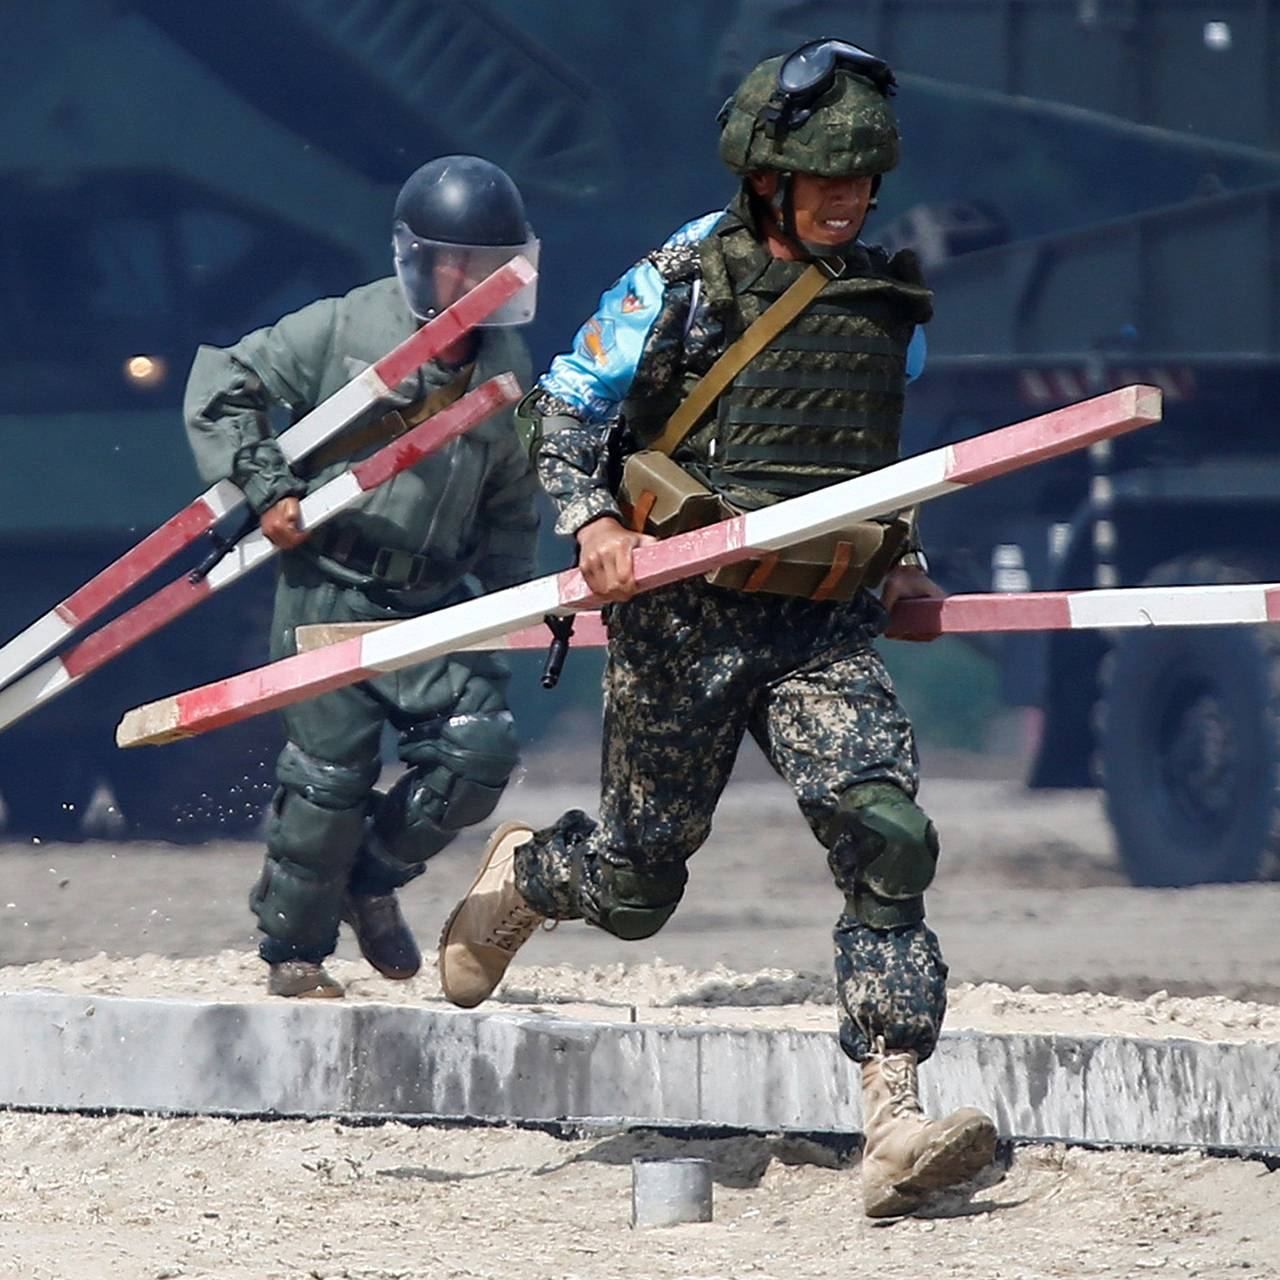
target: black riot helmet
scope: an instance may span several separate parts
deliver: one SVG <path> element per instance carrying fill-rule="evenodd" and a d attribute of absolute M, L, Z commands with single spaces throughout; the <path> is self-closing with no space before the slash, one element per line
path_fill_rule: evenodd
<path fill-rule="evenodd" d="M 527 222 L 522 197 L 510 177 L 498 166 L 477 156 L 455 155 L 436 159 L 415 170 L 400 190 L 394 209 L 393 244 L 396 272 L 411 312 L 420 319 L 429 318 L 519 253 L 537 267 L 539 242 Z M 483 322 L 485 327 L 517 325 L 531 321 L 536 309 L 536 280 Z"/>

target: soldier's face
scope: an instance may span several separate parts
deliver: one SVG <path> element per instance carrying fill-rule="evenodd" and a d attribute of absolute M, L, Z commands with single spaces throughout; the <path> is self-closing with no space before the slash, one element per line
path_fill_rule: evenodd
<path fill-rule="evenodd" d="M 847 243 L 859 233 L 866 216 L 872 193 L 873 179 L 869 176 L 853 178 L 830 178 L 797 172 L 792 178 L 792 199 L 796 237 L 800 240 L 834 247 Z M 751 181 L 756 193 L 769 200 L 777 191 L 779 175 L 771 171 L 753 175 Z"/>

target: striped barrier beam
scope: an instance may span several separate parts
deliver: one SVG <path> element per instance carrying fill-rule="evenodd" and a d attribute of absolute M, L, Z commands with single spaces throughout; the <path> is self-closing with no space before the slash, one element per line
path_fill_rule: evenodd
<path fill-rule="evenodd" d="M 1249 583 L 986 594 L 959 594 L 941 598 L 904 599 L 896 604 L 885 636 L 890 639 L 921 638 L 979 633 L 990 634 L 1044 631 L 1251 625 L 1280 622 L 1280 583 Z M 308 624 L 297 628 L 297 651 L 306 653 L 396 624 L 390 622 Z M 552 636 L 545 624 L 518 630 L 475 647 L 490 650 L 535 650 L 547 648 Z M 607 633 L 598 612 L 578 613 L 572 643 L 575 648 L 599 648 L 607 644 Z"/>
<path fill-rule="evenodd" d="M 303 624 L 295 629 L 297 653 L 306 653 L 396 625 L 394 621 Z M 547 649 L 553 637 L 545 622 L 534 626 L 523 627 L 479 645 L 456 651 L 518 651 Z M 608 637 L 601 615 L 593 610 L 577 614 L 571 644 L 576 648 L 599 648 L 606 646 Z"/>
<path fill-rule="evenodd" d="M 1156 388 L 1136 385 L 898 462 L 875 472 L 636 549 L 632 563 L 639 590 L 648 590 L 835 530 L 849 522 L 885 514 L 1154 423 L 1160 420 L 1161 396 Z M 122 747 L 157 744 L 213 730 L 304 699 L 451 652 L 492 641 L 554 614 L 581 612 L 601 604 L 577 570 L 569 570 L 506 589 L 321 649 L 284 660 L 130 710 L 117 728 L 117 743 Z"/>
<path fill-rule="evenodd" d="M 402 380 L 454 343 L 536 278 L 535 269 L 521 256 L 503 266 L 277 437 L 287 462 L 298 461 L 387 396 Z M 163 564 L 243 504 L 243 493 L 227 479 L 217 483 L 0 648 L 0 686 L 6 685 L 32 664 L 39 661 Z"/>
<path fill-rule="evenodd" d="M 70 689 L 94 671 L 213 594 L 225 588 L 278 552 L 259 528 L 231 547 L 205 576 L 183 575 L 71 648 L 66 654 L 50 659 L 0 691 L 0 730 Z M 300 528 L 310 530 L 357 503 L 364 495 L 519 399 L 523 392 L 516 378 L 508 372 L 491 379 L 300 500 Z"/>
<path fill-rule="evenodd" d="M 941 599 L 915 599 L 898 602 L 886 634 L 890 637 L 930 638 L 941 635 L 1059 630 L 1246 625 L 1280 621 L 1280 583 L 1167 586 L 1022 593 L 957 595 Z"/>

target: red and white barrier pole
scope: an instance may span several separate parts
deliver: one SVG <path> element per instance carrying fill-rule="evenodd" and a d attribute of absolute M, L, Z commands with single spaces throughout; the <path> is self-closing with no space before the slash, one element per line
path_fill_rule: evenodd
<path fill-rule="evenodd" d="M 905 460 L 875 472 L 638 549 L 633 556 L 638 587 L 644 591 L 837 529 L 846 523 L 881 515 L 1159 421 L 1161 393 L 1154 388 L 1137 385 Z M 117 741 L 122 747 L 158 743 L 209 731 L 285 705 L 447 653 L 489 643 L 552 614 L 578 612 L 600 604 L 576 569 L 522 584 L 314 652 L 303 654 L 131 710 L 118 726 Z"/>
<path fill-rule="evenodd" d="M 390 390 L 474 327 L 536 278 L 535 269 L 519 256 L 503 266 L 279 436 L 281 449 L 289 463 L 299 460 L 387 396 Z M 214 485 L 68 597 L 0 648 L 0 686 L 6 685 L 30 665 L 44 657 L 98 614 L 144 580 L 150 573 L 243 504 L 243 493 L 227 479 Z"/>
<path fill-rule="evenodd" d="M 66 654 L 49 660 L 0 691 L 0 730 L 66 691 L 106 663 L 275 555 L 277 549 L 258 528 L 232 547 L 203 578 L 180 577 L 71 648 Z M 486 382 L 310 494 L 300 502 L 300 528 L 310 530 L 357 503 L 367 493 L 520 398 L 523 391 L 513 374 L 505 373 Z"/>

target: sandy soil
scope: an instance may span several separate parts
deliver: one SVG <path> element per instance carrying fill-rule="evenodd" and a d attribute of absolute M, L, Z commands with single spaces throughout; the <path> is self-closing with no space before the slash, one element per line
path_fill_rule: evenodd
<path fill-rule="evenodd" d="M 855 1274 L 909 1280 L 936 1275 L 987 1280 L 1039 1280 L 1043 1277 L 1280 1277 L 1280 1174 L 1246 1161 L 1022 1148 L 1004 1181 L 941 1199 L 926 1217 L 876 1224 L 861 1217 L 857 1168 L 834 1168 L 830 1154 L 803 1142 L 746 1138 L 694 1143 L 637 1134 L 565 1142 L 537 1132 L 346 1127 L 329 1122 L 267 1124 L 206 1119 L 88 1118 L 1 1114 L 0 1276 L 22 1280 L 173 1280 L 177 1277 L 216 1277 L 220 1280 L 437 1280 L 476 1276 L 496 1280 L 803 1280 Z M 714 1160 L 715 1222 L 634 1232 L 628 1225 L 633 1157 L 701 1155 Z"/>
<path fill-rule="evenodd" d="M 939 779 L 926 783 L 922 798 L 943 832 L 944 854 L 928 907 L 957 983 L 993 982 L 1045 991 L 1096 991 L 1119 995 L 1215 995 L 1280 1004 L 1280 882 L 1155 891 L 1128 887 L 1117 867 L 1097 796 L 1094 792 L 1030 793 L 1008 781 Z M 222 842 L 199 847 L 96 843 L 77 845 L 0 844 L 0 964 L 17 964 L 52 958 L 79 959 L 97 954 L 199 956 L 230 948 L 249 951 L 255 946 L 254 924 L 244 903 L 262 854 L 252 843 Z M 668 927 L 651 942 L 628 944 L 575 924 L 534 940 L 522 955 L 530 963 L 584 967 L 663 960 L 705 971 L 718 964 L 749 973 L 769 966 L 824 976 L 830 969 L 830 926 L 840 906 L 821 850 L 799 817 L 788 792 L 776 781 L 748 775 L 733 783 L 722 802 L 711 839 L 695 859 L 686 899 Z M 468 831 L 402 894 L 406 913 L 426 946 L 431 945 L 449 908 L 470 881 L 484 834 Z M 511 789 L 498 814 L 542 824 L 572 805 L 590 805 L 591 786 L 559 787 L 528 778 Z M 338 955 L 356 956 L 345 936 Z"/>
<path fill-rule="evenodd" d="M 738 1139 L 706 1144 L 636 1135 L 563 1141 L 536 1132 L 124 1118 L 0 1114 L 0 1276 L 24 1280 L 164 1280 L 200 1276 L 231 1280 L 484 1277 L 526 1280 L 786 1280 L 864 1274 L 911 1280 L 927 1275 L 1023 1280 L 1047 1277 L 1280 1276 L 1280 1175 L 1247 1161 L 1023 1148 L 1004 1181 L 942 1200 L 926 1217 L 885 1226 L 861 1217 L 856 1167 L 839 1167 L 829 1152 L 792 1140 Z M 941 780 L 923 795 L 944 833 L 945 857 L 930 911 L 952 964 L 950 1028 L 1280 1040 L 1280 884 L 1137 891 L 1124 885 L 1093 793 L 1030 795 L 1011 782 Z M 654 943 L 627 945 L 576 924 L 531 941 L 494 1008 L 534 1007 L 565 1016 L 780 1024 L 832 1028 L 829 928 L 838 906 L 822 856 L 781 786 L 749 775 L 732 784 L 680 912 Z M 0 988 L 242 999 L 264 998 L 245 897 L 261 856 L 256 846 L 223 841 L 197 850 L 157 845 L 0 845 Z M 716 1161 L 716 1222 L 633 1234 L 628 1225 L 631 1158 L 702 1153 Z M 469 881 L 482 836 L 468 834 L 404 894 L 408 914 L 428 947 L 449 907 Z M 438 1001 L 432 971 L 405 985 L 373 976 L 345 937 L 334 965 L 354 1000 Z M 542 823 L 592 792 L 527 780 L 511 792 L 500 814 Z"/>

